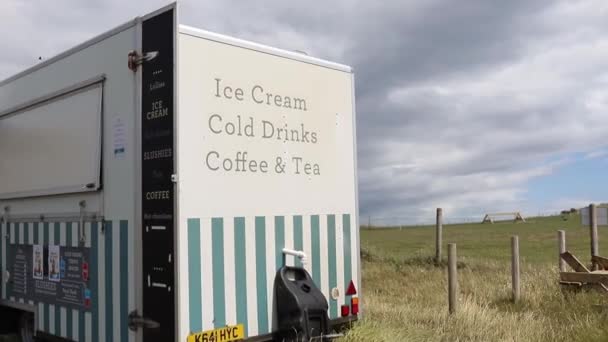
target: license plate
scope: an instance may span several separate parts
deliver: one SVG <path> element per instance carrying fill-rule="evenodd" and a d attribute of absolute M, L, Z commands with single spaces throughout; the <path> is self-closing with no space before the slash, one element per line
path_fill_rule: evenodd
<path fill-rule="evenodd" d="M 190 334 L 187 339 L 187 342 L 225 342 L 238 341 L 244 339 L 244 328 L 243 324 L 239 324 L 234 326 L 228 326 L 212 330 L 196 333 Z"/>

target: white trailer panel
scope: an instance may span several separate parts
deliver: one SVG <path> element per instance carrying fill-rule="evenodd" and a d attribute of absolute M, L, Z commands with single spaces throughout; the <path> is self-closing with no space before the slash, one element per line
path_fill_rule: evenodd
<path fill-rule="evenodd" d="M 177 148 L 179 239 L 181 267 L 178 273 L 180 288 L 180 334 L 182 339 L 190 332 L 212 329 L 227 325 L 244 324 L 247 336 L 263 335 L 276 330 L 273 290 L 275 272 L 282 266 L 282 248 L 304 250 L 310 256 L 308 268 L 330 304 L 329 317 L 339 318 L 339 307 L 351 299 L 344 294 L 351 280 L 358 286 L 359 262 L 356 245 L 358 241 L 355 183 L 353 76 L 349 68 L 278 50 L 260 46 L 182 26 L 179 34 Z"/>

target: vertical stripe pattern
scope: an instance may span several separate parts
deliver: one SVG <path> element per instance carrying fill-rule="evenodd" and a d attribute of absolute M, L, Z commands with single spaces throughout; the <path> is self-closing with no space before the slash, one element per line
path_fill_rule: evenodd
<path fill-rule="evenodd" d="M 236 310 L 236 291 L 235 274 L 234 269 L 226 268 L 226 265 L 235 265 L 234 240 L 234 219 L 227 219 L 222 221 L 224 225 L 223 230 L 223 263 L 224 285 L 225 313 L 226 325 L 233 325 L 237 323 Z"/>
<path fill-rule="evenodd" d="M 352 270 L 351 239 L 351 232 L 350 215 L 345 213 L 342 217 L 343 221 L 343 246 L 344 274 L 344 282 L 345 286 L 343 290 L 345 294 L 348 288 L 350 281 L 354 280 L 352 276 L 353 273 Z M 350 304 L 350 296 L 346 296 L 346 304 Z"/>
<path fill-rule="evenodd" d="M 15 230 L 17 223 L 11 223 L 9 224 L 10 228 L 10 233 L 9 231 L 10 239 L 10 243 L 11 245 L 16 243 L 16 232 Z"/>
<path fill-rule="evenodd" d="M 85 312 L 85 320 L 89 317 L 90 322 L 85 321 L 85 325 L 85 329 L 90 329 L 90 333 L 85 330 L 85 339 L 95 342 L 99 341 L 99 325 L 97 324 L 99 315 L 99 302 L 100 298 L 99 293 L 99 282 L 100 274 L 98 264 L 99 256 L 98 258 L 99 250 L 99 237 L 98 232 L 100 231 L 98 223 L 96 222 L 91 224 L 87 223 L 85 225 L 90 225 L 90 230 L 85 229 L 86 235 L 91 235 L 91 244 L 92 252 L 90 256 L 90 263 L 89 267 L 90 277 L 89 284 L 91 288 L 91 299 L 92 313 L 87 317 Z"/>
<path fill-rule="evenodd" d="M 55 323 L 54 330 L 54 331 L 56 335 L 60 335 L 61 327 L 61 309 L 59 304 L 55 305 L 55 311 L 53 315 Z M 61 246 L 61 231 L 62 227 L 65 228 L 65 227 L 64 223 L 61 223 L 57 222 L 53 225 L 55 226 L 54 231 L 54 245 L 58 245 Z"/>
<path fill-rule="evenodd" d="M 319 215 L 313 215 L 311 218 L 311 236 L 312 256 L 311 254 L 312 277 L 317 287 L 321 287 L 321 268 L 320 239 L 320 219 Z"/>
<path fill-rule="evenodd" d="M 255 235 L 256 257 L 256 280 L 258 304 L 258 330 L 259 334 L 264 334 L 268 332 L 268 314 L 267 285 L 267 276 L 265 271 L 264 271 L 266 263 L 266 244 L 265 237 L 266 233 L 265 224 L 265 217 L 255 217 Z"/>
<path fill-rule="evenodd" d="M 282 251 L 285 246 L 285 220 L 284 216 L 276 216 L 275 219 L 275 229 L 274 233 L 275 237 L 275 254 L 276 270 L 283 266 L 283 253 Z"/>
<path fill-rule="evenodd" d="M 127 220 L 120 220 L 120 236 L 119 240 L 120 248 L 120 272 L 117 273 L 120 275 L 120 314 L 118 327 L 119 325 L 120 337 L 118 340 L 128 342 L 129 331 L 127 319 L 129 312 L 129 280 L 128 275 L 130 274 L 129 270 L 128 257 L 129 253 L 128 246 L 129 246 L 128 233 L 129 229 Z"/>
<path fill-rule="evenodd" d="M 112 269 L 113 243 L 113 226 L 112 222 L 106 221 L 105 224 L 104 240 L 105 250 L 105 299 L 105 340 L 111 340 L 113 335 L 113 304 L 113 279 L 114 273 Z"/>
<path fill-rule="evenodd" d="M 293 241 L 294 250 L 303 251 L 303 223 L 301 215 L 297 215 L 293 217 L 293 226 L 294 230 L 293 237 L 294 243 Z M 298 257 L 295 261 L 295 266 L 302 267 L 302 263 Z"/>
<path fill-rule="evenodd" d="M 214 320 L 214 327 L 217 328 L 222 327 L 226 325 L 225 310 L 225 297 L 224 274 L 224 259 L 223 222 L 223 218 L 212 218 L 212 258 L 213 286 Z"/>
<path fill-rule="evenodd" d="M 189 308 L 190 332 L 197 332 L 202 330 L 202 322 L 201 309 L 202 305 L 201 288 L 201 271 L 200 248 L 200 220 L 196 219 L 189 219 L 187 224 L 188 234 L 188 249 L 189 291 Z"/>
<path fill-rule="evenodd" d="M 52 232 L 54 227 L 52 223 L 44 222 L 43 225 L 43 230 L 41 238 L 43 245 L 46 246 L 52 243 L 54 238 Z M 44 331 L 51 333 L 55 326 L 51 326 L 51 319 L 50 315 L 52 310 L 50 310 L 50 305 L 45 303 L 43 306 L 44 318 L 43 325 Z M 43 266 L 46 271 L 44 272 L 48 272 L 48 259 L 43 258 Z"/>
<path fill-rule="evenodd" d="M 276 326 L 274 291 L 275 272 L 283 265 L 283 247 L 306 252 L 308 261 L 306 266 L 317 286 L 321 289 L 329 304 L 328 315 L 332 318 L 339 318 L 339 304 L 350 302 L 345 292 L 350 281 L 358 281 L 353 278 L 358 267 L 357 260 L 353 255 L 356 240 L 352 235 L 356 233 L 351 224 L 352 214 L 337 213 L 325 215 L 310 215 L 190 218 L 183 222 L 187 228 L 187 267 L 188 271 L 186 295 L 189 332 L 197 332 L 226 325 L 244 324 L 246 336 L 251 337 L 271 332 Z M 288 265 L 301 266 L 300 260 L 289 257 Z M 339 297 L 335 300 L 330 297 L 333 288 L 338 288 Z"/>
<path fill-rule="evenodd" d="M 238 217 L 234 219 L 234 239 L 235 263 L 236 301 L 237 323 L 243 323 L 245 328 L 245 334 L 247 334 L 247 281 L 246 276 L 247 272 L 246 263 L 247 262 L 246 253 L 247 246 L 245 242 L 245 217 Z"/>
<path fill-rule="evenodd" d="M 327 220 L 327 231 L 328 253 L 328 273 L 329 289 L 330 291 L 337 286 L 337 272 L 336 249 L 336 226 L 335 215 L 328 215 Z M 337 309 L 337 301 L 329 299 L 329 304 L 330 308 L 329 312 L 330 318 L 338 318 Z"/>
<path fill-rule="evenodd" d="M 256 283 L 257 271 L 256 263 L 255 228 L 255 217 L 245 217 L 245 243 L 247 247 L 245 251 L 246 255 L 246 280 L 247 286 L 246 291 L 248 326 L 248 336 L 254 336 L 258 335 L 258 317 L 257 313 L 259 300 L 258 300 Z"/>

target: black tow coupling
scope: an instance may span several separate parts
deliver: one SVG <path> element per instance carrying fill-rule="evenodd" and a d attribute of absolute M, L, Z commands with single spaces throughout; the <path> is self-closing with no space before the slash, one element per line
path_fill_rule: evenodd
<path fill-rule="evenodd" d="M 283 341 L 324 341 L 330 338 L 329 332 L 330 328 L 328 314 L 328 303 L 322 292 L 317 288 L 308 272 L 304 269 L 299 267 L 283 266 L 276 274 L 274 285 L 277 314 L 278 329 L 274 340 Z"/>

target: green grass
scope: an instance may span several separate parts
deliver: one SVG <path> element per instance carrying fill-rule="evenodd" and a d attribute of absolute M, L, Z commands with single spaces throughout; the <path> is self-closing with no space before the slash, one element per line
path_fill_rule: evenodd
<path fill-rule="evenodd" d="M 444 226 L 444 244 L 455 242 L 458 248 L 459 268 L 459 309 L 456 315 L 447 315 L 447 273 L 444 261 L 438 265 L 433 262 L 434 248 L 434 227 L 423 227 L 396 229 L 361 230 L 364 319 L 348 331 L 345 341 L 608 341 L 607 310 L 602 309 L 608 296 L 593 291 L 563 292 L 558 283 L 557 229 L 565 229 L 567 239 L 567 248 L 586 263 L 590 260 L 589 229 L 580 225 L 580 218 L 574 215 L 566 221 L 559 217 L 532 218 L 523 223 L 470 224 Z M 516 304 L 510 302 L 510 239 L 512 235 L 519 235 L 522 278 L 522 300 Z M 600 227 L 600 255 L 603 241 L 608 241 L 608 232 Z"/>

